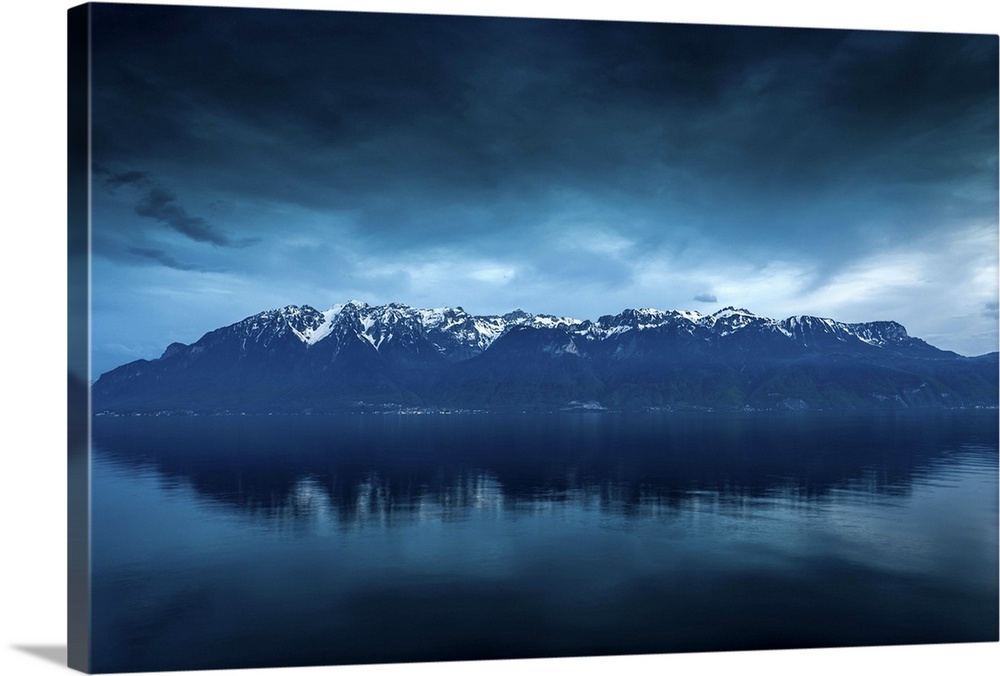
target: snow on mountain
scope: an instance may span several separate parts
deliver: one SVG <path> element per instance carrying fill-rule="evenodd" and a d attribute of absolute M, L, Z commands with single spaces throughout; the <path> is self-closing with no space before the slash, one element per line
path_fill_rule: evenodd
<path fill-rule="evenodd" d="M 777 328 L 773 320 L 755 315 L 747 310 L 730 306 L 720 310 L 713 314 L 699 319 L 697 323 L 710 329 L 722 336 L 726 336 L 756 324 L 773 330 Z"/>
<path fill-rule="evenodd" d="M 516 311 L 504 316 L 472 316 L 461 307 L 416 308 L 400 303 L 392 303 L 382 306 L 373 306 L 360 301 L 350 301 L 344 304 L 335 305 L 321 315 L 323 320 L 311 324 L 308 330 L 295 333 L 307 344 L 315 344 L 335 332 L 338 327 L 352 332 L 370 344 L 377 350 L 395 340 L 404 340 L 420 337 L 430 340 L 441 353 L 449 353 L 457 349 L 467 356 L 486 350 L 494 341 L 513 326 L 530 326 L 536 328 L 571 328 L 580 324 L 578 320 L 548 315 L 534 315 L 521 311 Z M 316 312 L 311 308 L 306 308 L 306 312 Z"/>
<path fill-rule="evenodd" d="M 160 359 L 133 361 L 100 376 L 91 393 L 103 410 L 141 411 L 188 410 L 243 411 L 365 410 L 365 406 L 438 406 L 490 410 L 559 410 L 574 402 L 597 402 L 621 410 L 664 406 L 781 408 L 787 404 L 827 407 L 996 405 L 996 354 L 970 359 L 934 348 L 891 321 L 849 323 L 803 315 L 777 320 L 729 306 L 712 314 L 647 308 L 629 309 L 591 321 L 517 311 L 501 315 L 472 315 L 460 307 L 415 308 L 398 302 L 379 306 L 353 300 L 322 312 L 305 305 L 268 310 L 210 332 L 191 345 L 170 343 Z"/>
<path fill-rule="evenodd" d="M 418 340 L 427 340 L 443 355 L 456 359 L 469 358 L 485 351 L 499 338 L 515 327 L 561 330 L 589 341 L 602 341 L 633 331 L 666 330 L 701 336 L 705 339 L 724 338 L 752 328 L 770 334 L 779 334 L 804 347 L 832 340 L 843 342 L 857 340 L 872 346 L 908 345 L 918 341 L 910 337 L 903 326 L 895 322 L 842 323 L 828 318 L 800 315 L 778 320 L 757 315 L 745 309 L 728 306 L 708 315 L 693 311 L 660 310 L 653 308 L 626 309 L 615 315 L 605 315 L 594 321 L 531 313 L 519 309 L 503 315 L 471 315 L 461 307 L 415 308 L 402 303 L 378 305 L 352 300 L 321 312 L 309 306 L 291 306 L 262 312 L 231 326 L 243 339 L 266 345 L 289 333 L 310 347 L 333 336 L 340 338 L 355 336 L 379 351 L 391 343 L 412 344 Z"/>
<path fill-rule="evenodd" d="M 860 339 L 870 344 L 881 347 L 891 343 L 906 342 L 910 340 L 906 330 L 901 324 L 893 321 L 877 321 L 875 322 L 852 324 L 847 325 L 851 332 Z"/>
<path fill-rule="evenodd" d="M 310 335 L 323 323 L 323 315 L 309 306 L 291 306 L 266 311 L 247 318 L 226 329 L 219 329 L 218 332 L 232 331 L 243 340 L 243 346 L 248 342 L 266 346 L 290 333 L 302 340 L 306 340 L 306 336 Z"/>

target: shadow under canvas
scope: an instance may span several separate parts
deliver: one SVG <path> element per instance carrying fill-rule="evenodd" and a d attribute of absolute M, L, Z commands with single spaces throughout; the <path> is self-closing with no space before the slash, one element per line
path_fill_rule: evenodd
<path fill-rule="evenodd" d="M 11 647 L 47 661 L 55 663 L 61 666 L 67 666 L 67 655 L 68 651 L 66 645 L 14 645 Z"/>

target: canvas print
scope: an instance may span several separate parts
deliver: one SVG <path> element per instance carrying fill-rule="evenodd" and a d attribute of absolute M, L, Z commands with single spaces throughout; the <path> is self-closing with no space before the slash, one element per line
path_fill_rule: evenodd
<path fill-rule="evenodd" d="M 90 673 L 998 641 L 998 37 L 987 35 L 95 3 L 69 10 L 70 370 L 70 665 Z"/>

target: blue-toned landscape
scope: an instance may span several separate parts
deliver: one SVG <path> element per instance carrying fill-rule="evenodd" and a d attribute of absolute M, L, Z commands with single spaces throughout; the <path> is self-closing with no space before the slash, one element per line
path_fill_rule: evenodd
<path fill-rule="evenodd" d="M 353 301 L 325 312 L 289 305 L 210 332 L 190 345 L 173 343 L 159 359 L 131 362 L 102 376 L 93 386 L 93 667 L 110 671 L 244 667 L 985 641 L 997 639 L 997 354 L 968 358 L 932 347 L 894 322 L 848 324 L 805 315 L 777 321 L 729 307 L 712 314 L 630 310 L 592 322 L 515 311 L 502 317 L 473 317 L 460 308 L 416 309 L 396 303 L 380 308 Z"/>
<path fill-rule="evenodd" d="M 998 371 L 997 352 L 970 358 L 940 349 L 910 335 L 899 322 L 881 321 L 850 324 L 820 317 L 800 316 L 775 321 L 732 306 L 707 315 L 695 311 L 627 310 L 592 321 L 514 311 L 501 316 L 471 316 L 460 307 L 418 309 L 396 302 L 379 308 L 355 300 L 320 312 L 306 305 L 269 310 L 209 332 L 192 344 L 171 343 L 158 359 L 133 361 L 101 376 L 92 388 L 92 408 L 99 414 L 318 414 L 352 411 L 381 412 L 555 411 L 774 410 L 942 408 L 996 408 Z"/>
<path fill-rule="evenodd" d="M 80 223 L 70 242 L 73 293 L 84 296 L 70 374 L 72 489 L 79 510 L 73 562 L 71 663 L 97 672 L 998 641 L 998 129 L 998 37 L 989 35 L 100 4 L 76 11 L 76 90 Z"/>
<path fill-rule="evenodd" d="M 94 427 L 93 631 L 95 671 L 127 671 L 716 650 L 992 641 L 998 638 L 997 418 L 991 410 L 879 413 L 691 413 L 653 414 L 233 416 L 99 418 Z"/>
<path fill-rule="evenodd" d="M 997 352 L 970 358 L 937 348 L 909 334 L 899 322 L 881 321 L 851 324 L 810 315 L 774 320 L 729 306 L 713 313 L 629 309 L 591 321 L 514 311 L 501 316 L 471 316 L 460 307 L 417 309 L 397 302 L 379 307 L 353 301 L 320 312 L 308 306 L 292 306 L 261 312 L 232 325 L 211 331 L 192 344 L 171 343 L 158 359 L 133 361 L 103 375 L 92 387 L 92 409 L 99 414 L 317 414 L 352 411 L 375 412 L 563 411 L 764 410 L 957 408 L 996 408 L 999 401 Z"/>

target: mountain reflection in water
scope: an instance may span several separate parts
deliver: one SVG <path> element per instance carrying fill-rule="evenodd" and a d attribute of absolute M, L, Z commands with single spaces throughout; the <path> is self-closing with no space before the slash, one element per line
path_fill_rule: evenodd
<path fill-rule="evenodd" d="M 995 413 L 963 415 L 921 414 L 688 414 L 615 416 L 606 414 L 442 416 L 351 415 L 320 417 L 148 417 L 95 419 L 95 446 L 115 465 L 156 470 L 165 486 L 187 484 L 208 500 L 278 522 L 319 520 L 343 525 L 377 523 L 387 526 L 416 519 L 457 519 L 470 510 L 550 509 L 561 504 L 639 516 L 692 507 L 739 512 L 751 501 L 759 505 L 772 501 L 807 506 L 817 498 L 846 490 L 887 500 L 908 494 L 915 478 L 954 454 L 973 448 L 996 446 Z"/>
<path fill-rule="evenodd" d="M 693 651 L 997 640 L 997 418 L 995 410 L 909 413 L 575 414 L 532 415 L 96 418 L 94 423 L 93 516 L 94 669 L 125 671 Z"/>

